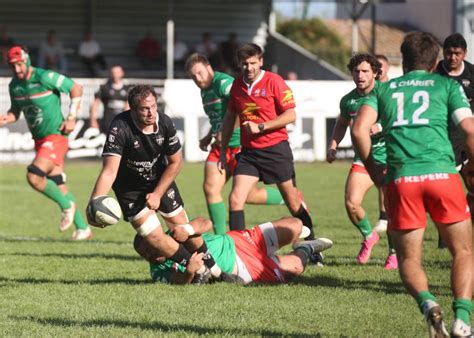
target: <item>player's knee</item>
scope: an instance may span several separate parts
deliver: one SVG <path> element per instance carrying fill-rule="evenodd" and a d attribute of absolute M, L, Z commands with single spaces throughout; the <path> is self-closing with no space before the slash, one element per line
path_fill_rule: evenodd
<path fill-rule="evenodd" d="M 154 213 L 147 215 L 145 221 L 139 225 L 135 223 L 134 227 L 136 231 L 140 236 L 144 238 L 155 233 L 160 227 L 161 229 L 161 224 L 158 218 L 155 213 Z"/>
<path fill-rule="evenodd" d="M 356 213 L 358 208 L 360 207 L 360 203 L 356 203 L 358 202 L 350 198 L 346 198 L 345 202 L 345 206 L 348 213 L 353 214 L 355 214 Z"/>
<path fill-rule="evenodd" d="M 219 186 L 218 188 L 218 185 L 210 183 L 212 182 L 205 181 L 203 184 L 203 190 L 206 196 L 209 196 L 220 195 L 221 191 Z"/>
<path fill-rule="evenodd" d="M 234 191 L 234 190 L 230 193 L 229 198 L 229 202 L 230 206 L 234 208 L 237 207 L 243 208 L 244 202 L 245 204 L 245 199 L 239 191 Z"/>
<path fill-rule="evenodd" d="M 38 188 L 40 184 L 45 178 L 48 175 L 36 165 L 32 164 L 27 167 L 27 180 L 30 185 L 34 188 Z"/>

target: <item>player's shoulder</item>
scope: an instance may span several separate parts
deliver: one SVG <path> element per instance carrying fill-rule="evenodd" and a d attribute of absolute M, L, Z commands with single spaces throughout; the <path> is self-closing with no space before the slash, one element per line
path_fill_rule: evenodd
<path fill-rule="evenodd" d="M 131 129 L 131 127 L 133 123 L 131 116 L 130 110 L 128 110 L 121 113 L 117 114 L 114 118 L 111 123 L 111 127 L 112 126 L 120 127 L 122 129 Z"/>
<path fill-rule="evenodd" d="M 464 72 L 468 74 L 471 78 L 474 78 L 474 64 L 471 63 L 465 60 L 464 59 L 464 64 L 465 68 Z"/>
<path fill-rule="evenodd" d="M 285 81 L 279 74 L 275 73 L 274 73 L 270 71 L 265 70 L 263 75 L 262 80 L 277 82 L 285 82 Z"/>
<path fill-rule="evenodd" d="M 229 82 L 227 81 L 233 82 L 234 80 L 234 78 L 230 75 L 229 74 L 217 71 L 214 74 L 214 82 L 218 82 L 222 83 L 222 81 Z"/>
<path fill-rule="evenodd" d="M 169 129 L 171 128 L 175 129 L 174 123 L 171 117 L 166 114 L 163 112 L 158 112 L 158 124 L 160 129 L 163 128 Z"/>

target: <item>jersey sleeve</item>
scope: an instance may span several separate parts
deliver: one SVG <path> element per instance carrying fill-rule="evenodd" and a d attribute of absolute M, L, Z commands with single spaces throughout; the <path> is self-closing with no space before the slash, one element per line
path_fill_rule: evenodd
<path fill-rule="evenodd" d="M 98 90 L 94 93 L 94 97 L 103 100 L 105 87 L 104 85 L 101 85 Z"/>
<path fill-rule="evenodd" d="M 170 156 L 174 154 L 180 150 L 181 146 L 177 132 L 177 131 L 173 122 L 169 116 L 163 114 L 160 118 L 164 118 L 164 125 L 166 129 L 166 133 L 164 133 L 165 137 L 165 143 L 163 144 L 166 144 L 165 151 L 165 155 Z"/>
<path fill-rule="evenodd" d="M 14 96 L 10 86 L 9 90 L 10 100 L 11 105 L 10 106 L 12 112 L 16 114 L 18 114 L 20 113 L 22 109 L 21 108 L 18 104 L 16 100 L 14 100 Z"/>
<path fill-rule="evenodd" d="M 41 79 L 41 83 L 46 87 L 53 90 L 57 90 L 64 93 L 69 93 L 74 86 L 74 82 L 69 78 L 61 74 L 51 71 L 47 70 L 42 74 Z"/>
<path fill-rule="evenodd" d="M 181 265 L 170 260 L 166 260 L 166 261 L 160 264 L 150 263 L 150 273 L 151 279 L 155 282 L 167 283 L 168 285 L 170 282 L 172 273 L 174 272 L 185 273 L 185 267 Z"/>
<path fill-rule="evenodd" d="M 363 98 L 361 104 L 361 108 L 363 105 L 367 105 L 374 109 L 377 113 L 378 111 L 378 96 L 377 91 L 373 91 Z"/>
<path fill-rule="evenodd" d="M 280 114 L 289 109 L 295 108 L 296 105 L 295 102 L 292 90 L 289 88 L 285 82 L 280 76 L 276 75 L 273 81 L 273 87 L 275 100 L 275 104 L 277 108 L 277 114 Z"/>
<path fill-rule="evenodd" d="M 226 77 L 220 80 L 220 82 L 218 86 L 218 91 L 217 91 L 219 96 L 228 99 L 230 96 L 230 94 L 234 78 L 233 80 L 233 78 L 229 76 L 230 77 Z"/>
<path fill-rule="evenodd" d="M 124 150 L 126 145 L 126 134 L 125 125 L 122 120 L 118 119 L 114 119 L 111 124 L 106 139 L 103 150 L 102 156 L 122 156 Z"/>
<path fill-rule="evenodd" d="M 470 104 L 464 90 L 459 83 L 451 79 L 448 83 L 449 88 L 448 91 L 448 111 L 453 121 L 457 125 L 464 119 L 472 116 L 472 112 L 470 108 Z"/>

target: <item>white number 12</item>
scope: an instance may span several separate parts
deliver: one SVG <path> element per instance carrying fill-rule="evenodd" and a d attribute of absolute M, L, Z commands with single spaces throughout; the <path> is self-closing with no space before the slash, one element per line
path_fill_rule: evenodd
<path fill-rule="evenodd" d="M 413 112 L 412 121 L 413 124 L 429 124 L 429 119 L 425 118 L 420 118 L 420 115 L 428 109 L 429 105 L 429 93 L 425 91 L 421 90 L 415 92 L 412 98 L 412 103 L 421 103 L 421 105 Z M 397 101 L 397 120 L 393 124 L 393 126 L 399 126 L 408 125 L 409 121 L 404 118 L 404 93 L 397 92 L 392 94 L 392 98 Z"/>

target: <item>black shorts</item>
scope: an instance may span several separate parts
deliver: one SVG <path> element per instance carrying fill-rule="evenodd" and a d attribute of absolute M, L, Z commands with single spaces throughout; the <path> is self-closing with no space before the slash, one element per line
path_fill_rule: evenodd
<path fill-rule="evenodd" d="M 237 160 L 237 163 L 234 175 L 247 175 L 257 177 L 266 184 L 275 184 L 284 182 L 295 178 L 295 174 L 292 151 L 287 141 L 283 141 L 275 145 L 266 148 L 256 149 L 242 148 L 242 151 L 236 156 Z"/>
<path fill-rule="evenodd" d="M 154 187 L 149 189 L 128 191 L 126 192 L 115 191 L 117 199 L 120 205 L 126 221 L 133 218 L 146 208 L 146 195 L 153 191 Z M 184 208 L 184 204 L 178 188 L 175 182 L 173 182 L 161 199 L 158 211 L 165 217 L 171 217 L 180 212 Z"/>

